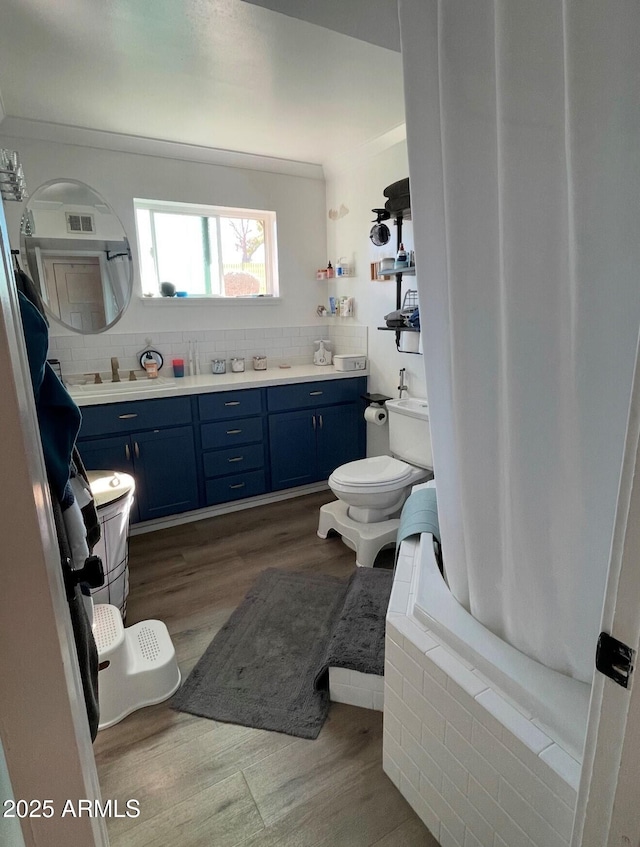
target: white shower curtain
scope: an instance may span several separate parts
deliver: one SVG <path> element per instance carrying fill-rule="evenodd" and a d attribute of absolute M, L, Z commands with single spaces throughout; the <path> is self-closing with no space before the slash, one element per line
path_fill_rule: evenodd
<path fill-rule="evenodd" d="M 604 593 L 640 313 L 640 2 L 629 0 L 400 0 L 412 209 L 432 439 L 445 563 L 452 593 L 481 622 L 516 647 L 550 667 L 590 681 Z"/>

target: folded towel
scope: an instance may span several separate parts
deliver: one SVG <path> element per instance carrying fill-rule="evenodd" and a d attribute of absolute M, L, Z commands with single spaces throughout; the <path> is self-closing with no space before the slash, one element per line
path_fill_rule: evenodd
<path fill-rule="evenodd" d="M 399 548 L 401 542 L 410 537 L 424 532 L 431 533 L 438 542 L 440 542 L 440 534 L 437 507 L 436 488 L 424 488 L 413 492 L 406 501 L 402 510 L 397 537 L 397 547 Z"/>

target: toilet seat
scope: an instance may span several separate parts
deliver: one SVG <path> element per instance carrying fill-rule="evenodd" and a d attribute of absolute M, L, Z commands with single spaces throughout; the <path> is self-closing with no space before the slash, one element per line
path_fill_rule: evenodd
<path fill-rule="evenodd" d="M 377 456 L 351 462 L 341 466 L 334 471 L 330 478 L 330 485 L 345 491 L 350 491 L 355 493 L 364 492 L 393 490 L 408 483 L 416 469 L 407 463 L 389 456 Z"/>

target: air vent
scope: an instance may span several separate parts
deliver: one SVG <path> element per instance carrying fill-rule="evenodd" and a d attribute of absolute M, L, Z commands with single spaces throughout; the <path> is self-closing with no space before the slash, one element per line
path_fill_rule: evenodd
<path fill-rule="evenodd" d="M 67 231 L 71 233 L 95 233 L 95 227 L 93 215 L 65 212 L 67 227 Z"/>

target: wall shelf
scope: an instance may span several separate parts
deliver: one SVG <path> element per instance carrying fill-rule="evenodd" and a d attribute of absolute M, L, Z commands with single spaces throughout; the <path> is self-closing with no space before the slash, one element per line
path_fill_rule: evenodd
<path fill-rule="evenodd" d="M 406 332 L 420 332 L 420 329 L 408 326 L 392 327 L 385 326 L 376 328 L 381 331 Z"/>
<path fill-rule="evenodd" d="M 415 276 L 416 272 L 415 265 L 409 266 L 402 268 L 380 269 L 379 266 L 379 262 L 371 263 L 371 281 L 387 281 L 395 277 L 397 278 L 405 275 L 408 276 Z"/>

